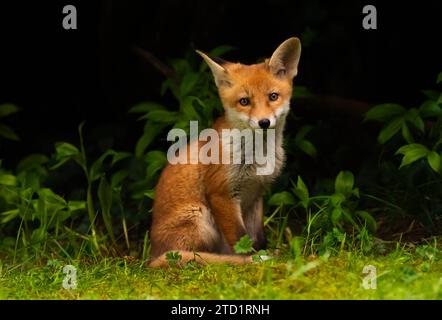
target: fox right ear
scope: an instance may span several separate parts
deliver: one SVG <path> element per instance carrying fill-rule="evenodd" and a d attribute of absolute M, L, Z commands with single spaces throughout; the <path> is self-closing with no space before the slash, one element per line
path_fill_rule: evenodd
<path fill-rule="evenodd" d="M 295 37 L 292 37 L 282 43 L 275 51 L 269 61 L 268 64 L 273 73 L 277 76 L 288 77 L 292 80 L 297 74 L 301 51 L 301 43 L 299 39 Z"/>
<path fill-rule="evenodd" d="M 219 62 L 216 62 L 206 54 L 198 50 L 195 51 L 203 58 L 210 68 L 214 77 L 216 86 L 219 88 L 221 86 L 231 86 L 231 82 L 230 82 L 227 70 L 219 63 L 224 62 L 222 59 L 215 59 Z"/>

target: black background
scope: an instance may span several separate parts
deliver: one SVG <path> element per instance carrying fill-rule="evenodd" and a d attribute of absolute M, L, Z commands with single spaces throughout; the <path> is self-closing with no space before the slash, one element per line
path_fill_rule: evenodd
<path fill-rule="evenodd" d="M 89 143 L 98 143 L 100 137 L 107 136 L 108 141 L 104 143 L 117 149 L 132 150 L 142 127 L 127 110 L 136 103 L 145 100 L 161 100 L 159 93 L 162 75 L 130 50 L 134 45 L 147 49 L 163 61 L 176 57 L 182 57 L 189 47 L 209 50 L 224 43 L 238 48 L 225 57 L 231 60 L 254 62 L 258 58 L 270 55 L 277 45 L 288 37 L 300 36 L 307 26 L 317 31 L 318 35 L 313 45 L 304 48 L 297 83 L 320 95 L 333 95 L 365 101 L 369 103 L 398 102 L 411 108 L 424 100 L 420 90 L 434 87 L 435 78 L 442 69 L 441 28 L 442 1 L 422 1 L 410 3 L 393 1 L 379 3 L 370 1 L 296 1 L 292 0 L 260 1 L 139 1 L 108 0 L 104 1 L 58 1 L 0 2 L 0 75 L 2 82 L 0 92 L 0 103 L 11 102 L 21 107 L 22 111 L 6 120 L 22 137 L 22 142 L 1 142 L 0 156 L 12 164 L 21 157 L 32 152 L 52 153 L 54 142 L 61 140 L 77 141 L 77 125 L 86 119 L 86 133 Z M 378 12 L 378 30 L 364 30 L 362 26 L 362 7 L 367 4 L 375 4 Z M 78 12 L 78 30 L 64 30 L 62 8 L 69 4 L 75 5 Z"/>

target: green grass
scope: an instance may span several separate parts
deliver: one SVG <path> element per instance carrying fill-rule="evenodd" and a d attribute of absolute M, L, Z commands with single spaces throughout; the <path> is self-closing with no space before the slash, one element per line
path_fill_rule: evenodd
<path fill-rule="evenodd" d="M 5 261 L 0 262 L 0 299 L 442 299 L 442 259 L 439 259 L 440 253 L 426 250 L 413 251 L 400 248 L 386 255 L 366 256 L 360 253 L 344 252 L 328 258 L 295 260 L 283 258 L 258 264 L 237 267 L 224 265 L 195 266 L 189 265 L 181 269 L 154 270 L 144 267 L 141 262 L 122 259 L 105 259 L 93 262 L 79 261 L 71 261 L 70 264 L 77 266 L 78 285 L 76 289 L 66 290 L 62 286 L 64 276 L 63 266 L 68 263 L 57 259 L 46 262 L 10 265 Z M 363 267 L 370 264 L 377 268 L 377 289 L 364 289 L 362 284 L 364 276 Z"/>

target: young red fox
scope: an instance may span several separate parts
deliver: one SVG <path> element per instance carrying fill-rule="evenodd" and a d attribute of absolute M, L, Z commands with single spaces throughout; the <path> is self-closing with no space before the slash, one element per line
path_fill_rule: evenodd
<path fill-rule="evenodd" d="M 259 64 L 249 65 L 228 62 L 218 59 L 212 59 L 204 53 L 197 51 L 207 63 L 213 74 L 225 112 L 224 116 L 217 119 L 212 128 L 220 133 L 224 129 L 275 129 L 275 167 L 271 175 L 257 175 L 256 170 L 259 164 L 170 164 L 164 169 L 156 187 L 151 234 L 151 267 L 163 267 L 168 265 L 165 253 L 177 250 L 182 256 L 180 264 L 193 260 L 199 263 L 225 263 L 242 264 L 252 262 L 251 256 L 235 255 L 233 247 L 240 238 L 247 234 L 253 241 L 254 248 L 258 250 L 264 248 L 266 243 L 263 227 L 263 208 L 262 195 L 265 185 L 271 182 L 281 171 L 285 157 L 282 144 L 285 121 L 290 108 L 290 100 L 292 92 L 292 80 L 296 76 L 301 52 L 301 45 L 298 38 L 290 38 L 281 44 L 270 58 Z M 220 141 L 219 146 L 220 150 L 230 144 Z"/>

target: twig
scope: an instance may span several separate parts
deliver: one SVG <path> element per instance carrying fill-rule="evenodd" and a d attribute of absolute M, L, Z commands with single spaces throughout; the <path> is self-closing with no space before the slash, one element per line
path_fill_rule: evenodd
<path fill-rule="evenodd" d="M 158 71 L 162 74 L 167 78 L 174 80 L 172 81 L 177 81 L 177 76 L 174 70 L 172 69 L 161 61 L 150 52 L 144 49 L 142 49 L 136 46 L 135 45 L 132 49 L 136 54 L 143 58 Z"/>

